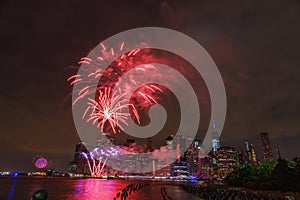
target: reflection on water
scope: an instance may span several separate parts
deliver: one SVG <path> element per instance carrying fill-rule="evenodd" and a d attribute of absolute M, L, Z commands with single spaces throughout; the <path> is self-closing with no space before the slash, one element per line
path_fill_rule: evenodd
<path fill-rule="evenodd" d="M 137 181 L 113 180 L 89 179 L 75 179 L 55 178 L 51 177 L 47 178 L 31 177 L 0 177 L 0 200 L 30 200 L 33 193 L 38 190 L 43 189 L 47 191 L 49 200 L 99 200 L 97 199 L 105 200 L 112 200 L 116 195 L 119 192 L 129 184 Z M 172 182 L 165 182 L 153 181 L 150 186 L 142 187 L 129 196 L 128 200 L 138 199 L 149 200 L 162 200 L 172 196 L 172 200 L 181 200 L 185 199 L 194 200 L 199 198 L 183 191 L 179 186 L 180 183 Z"/>
<path fill-rule="evenodd" d="M 15 178 L 7 177 L 0 177 L 0 199 L 15 200 L 26 200 L 26 199 L 30 200 L 33 193 L 40 189 L 45 189 L 48 193 L 48 199 L 53 200 L 85 200 L 91 199 L 95 200 L 99 199 L 103 200 L 110 199 L 115 196 L 115 194 L 121 190 L 130 183 L 130 181 L 112 180 L 88 179 L 80 179 L 76 180 L 57 178 L 19 177 Z"/>
<path fill-rule="evenodd" d="M 9 192 L 9 196 L 8 196 L 7 200 L 11 200 L 13 196 L 16 182 L 16 177 L 14 177 L 13 182 L 11 188 Z"/>
<path fill-rule="evenodd" d="M 113 196 L 122 189 L 128 184 L 128 182 L 120 181 L 109 180 L 89 179 L 84 179 L 86 180 L 81 179 L 76 181 L 74 189 L 72 194 L 68 194 L 70 195 L 65 199 L 72 200 L 93 199 L 104 199 L 112 199 Z"/>

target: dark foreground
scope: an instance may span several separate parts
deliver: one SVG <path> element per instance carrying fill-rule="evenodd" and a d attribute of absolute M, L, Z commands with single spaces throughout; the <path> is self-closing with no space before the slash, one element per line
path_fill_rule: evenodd
<path fill-rule="evenodd" d="M 182 184 L 182 188 L 186 191 L 198 197 L 200 197 L 204 199 L 219 200 L 273 200 L 287 200 L 285 199 L 291 200 L 298 199 L 299 196 L 296 194 L 286 194 L 274 192 L 266 192 L 247 190 L 242 189 L 238 188 L 220 187 L 213 186 L 205 187 L 194 185 L 186 184 Z"/>

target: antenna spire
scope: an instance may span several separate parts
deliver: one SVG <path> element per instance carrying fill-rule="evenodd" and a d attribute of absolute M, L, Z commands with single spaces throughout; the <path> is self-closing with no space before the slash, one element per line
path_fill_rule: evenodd
<path fill-rule="evenodd" d="M 216 128 L 216 121 L 217 120 L 213 119 L 213 125 L 214 131 Z"/>

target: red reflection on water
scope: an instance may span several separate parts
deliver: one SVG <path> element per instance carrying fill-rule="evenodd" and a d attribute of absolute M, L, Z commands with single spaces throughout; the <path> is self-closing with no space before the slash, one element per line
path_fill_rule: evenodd
<path fill-rule="evenodd" d="M 128 183 L 128 182 L 110 180 L 92 179 L 83 179 L 81 180 L 77 180 L 75 183 L 75 187 L 73 193 L 67 196 L 67 200 L 74 200 L 91 199 L 95 200 L 100 199 L 112 199 L 116 194 L 118 192 L 125 187 Z"/>
<path fill-rule="evenodd" d="M 65 178 L 43 177 L 17 177 L 15 181 L 13 177 L 0 177 L 0 200 L 9 198 L 18 199 L 31 199 L 32 194 L 36 191 L 42 189 L 46 190 L 48 194 L 48 199 L 53 200 L 111 200 L 115 197 L 117 193 L 127 186 L 132 181 L 118 180 L 113 180 L 91 179 L 71 179 Z"/>

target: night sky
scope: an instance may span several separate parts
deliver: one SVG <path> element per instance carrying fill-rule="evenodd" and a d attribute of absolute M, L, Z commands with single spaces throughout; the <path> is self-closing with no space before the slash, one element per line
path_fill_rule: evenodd
<path fill-rule="evenodd" d="M 262 154 L 259 132 L 268 131 L 275 158 L 277 158 L 275 146 L 280 145 L 282 157 L 290 159 L 300 153 L 299 141 L 300 137 L 300 57 L 299 53 L 300 39 L 300 1 L 281 1 L 277 0 L 263 1 L 255 0 L 246 2 L 234 1 L 163 0 L 93 1 L 88 3 L 84 1 L 42 1 L 20 2 L 7 0 L 0 3 L 0 43 L 1 87 L 0 102 L 1 114 L 0 141 L 1 147 L 0 170 L 29 170 L 34 168 L 32 161 L 36 155 L 42 155 L 50 160 L 49 168 L 66 171 L 68 163 L 73 159 L 75 145 L 79 140 L 72 117 L 71 99 L 66 97 L 72 91 L 66 80 L 71 72 L 65 68 L 76 64 L 78 60 L 101 41 L 119 32 L 138 27 L 156 26 L 170 28 L 185 33 L 199 42 L 209 53 L 217 65 L 224 80 L 228 100 L 226 121 L 221 137 L 221 145 L 242 149 L 245 138 L 253 143 L 261 160 Z"/>

